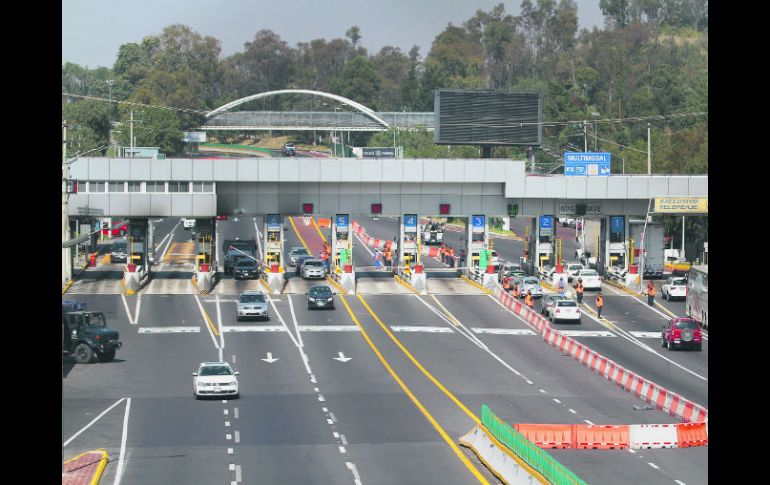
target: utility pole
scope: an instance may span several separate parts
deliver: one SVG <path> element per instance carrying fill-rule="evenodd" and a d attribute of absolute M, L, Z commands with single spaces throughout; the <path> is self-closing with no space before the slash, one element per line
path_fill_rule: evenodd
<path fill-rule="evenodd" d="M 67 180 L 69 176 L 69 170 L 66 162 L 67 146 L 67 120 L 62 121 L 62 139 L 63 147 L 62 170 L 62 241 L 67 241 L 69 225 L 67 213 L 68 194 L 67 193 Z M 70 256 L 70 248 L 62 248 L 62 286 L 71 278 L 71 270 L 69 258 Z"/>
<path fill-rule="evenodd" d="M 648 148 L 647 152 L 648 158 L 648 175 L 651 175 L 651 144 L 650 135 L 651 131 L 650 127 L 650 123 L 648 123 L 647 137 L 648 139 Z"/>
<path fill-rule="evenodd" d="M 682 219 L 682 248 L 681 252 L 680 257 L 683 261 L 685 258 L 685 218 L 686 218 L 683 214 Z"/>
<path fill-rule="evenodd" d="M 584 131 L 584 152 L 587 152 L 587 122 L 585 119 L 583 123 Z"/>
<path fill-rule="evenodd" d="M 133 127 L 134 121 L 133 114 L 133 110 L 131 110 L 130 113 L 130 158 L 133 158 L 134 150 L 134 146 Z"/>

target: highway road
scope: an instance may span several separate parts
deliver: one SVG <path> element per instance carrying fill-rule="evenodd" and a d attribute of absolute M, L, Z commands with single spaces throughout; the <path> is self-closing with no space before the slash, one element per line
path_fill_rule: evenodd
<path fill-rule="evenodd" d="M 473 427 L 484 402 L 508 423 L 574 423 L 619 424 L 674 423 L 676 419 L 660 411 L 638 409 L 639 401 L 548 345 L 525 323 L 487 295 L 445 273 L 428 277 L 447 280 L 438 294 L 418 296 L 408 292 L 386 272 L 360 271 L 359 296 L 335 296 L 335 310 L 307 310 L 304 293 L 311 284 L 292 277 L 283 294 L 271 296 L 269 321 L 236 321 L 236 302 L 239 291 L 261 288 L 256 279 L 236 282 L 224 277 L 209 295 L 197 295 L 182 286 L 170 286 L 167 294 L 140 291 L 137 296 L 95 293 L 65 294 L 62 298 L 86 301 L 91 309 L 106 311 L 110 326 L 118 330 L 124 343 L 114 362 L 79 365 L 64 357 L 62 453 L 65 459 L 90 448 L 106 447 L 112 459 L 101 483 L 114 483 L 116 472 L 122 466 L 121 484 L 336 483 L 390 484 L 395 483 L 499 483 L 471 451 L 457 445 L 457 439 Z M 633 297 L 608 290 L 604 315 L 618 328 L 612 330 L 585 316 L 579 329 L 616 335 L 577 338 L 630 369 L 707 407 L 707 383 L 682 368 L 708 378 L 707 343 L 702 352 L 667 352 L 657 338 L 624 336 L 660 330 L 661 316 Z M 708 481 L 708 447 L 626 451 L 548 450 L 549 454 L 591 484 L 704 483 Z M 191 374 L 200 362 L 224 359 L 240 371 L 240 400 L 194 400 Z M 217 223 L 218 240 L 255 237 L 262 228 L 260 218 L 243 217 Z M 168 234 L 159 251 L 185 241 L 185 233 L 172 218 L 156 224 L 156 242 Z M 360 220 L 372 236 L 391 239 L 397 233 L 394 219 Z M 502 258 L 517 260 L 522 248 L 520 241 L 496 238 L 495 247 Z M 372 257 L 360 241 L 353 250 L 356 267 L 372 266 Z M 303 245 L 290 223 L 286 232 L 286 248 Z M 459 233 L 447 233 L 449 244 L 459 244 Z M 439 268 L 443 264 L 424 258 L 426 268 Z M 89 428 L 83 427 L 114 405 Z"/>

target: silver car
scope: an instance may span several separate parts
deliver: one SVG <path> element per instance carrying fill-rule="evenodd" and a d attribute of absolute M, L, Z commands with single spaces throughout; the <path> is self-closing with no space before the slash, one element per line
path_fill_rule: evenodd
<path fill-rule="evenodd" d="M 310 255 L 306 248 L 302 247 L 292 247 L 289 254 L 289 262 L 290 266 L 296 266 L 299 257 L 301 256 Z"/>
<path fill-rule="evenodd" d="M 326 278 L 326 269 L 324 263 L 319 259 L 309 259 L 305 260 L 302 266 L 302 277 L 306 279 L 311 278 Z"/>
<path fill-rule="evenodd" d="M 254 290 L 241 292 L 237 305 L 237 320 L 241 322 L 241 318 L 254 317 L 269 319 L 267 299 L 262 291 Z"/>
<path fill-rule="evenodd" d="M 533 298 L 538 298 L 542 297 L 542 290 L 540 286 L 540 282 L 538 278 L 532 277 L 525 277 L 519 286 L 520 292 L 525 295 L 529 290 Z"/>

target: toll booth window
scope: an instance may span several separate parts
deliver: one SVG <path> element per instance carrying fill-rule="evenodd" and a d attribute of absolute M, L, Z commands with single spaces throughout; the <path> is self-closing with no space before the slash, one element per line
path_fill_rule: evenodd
<path fill-rule="evenodd" d="M 167 191 L 165 186 L 166 182 L 162 181 L 147 181 L 146 184 L 146 192 L 162 193 Z"/>
<path fill-rule="evenodd" d="M 121 193 L 125 191 L 125 182 L 121 181 L 122 182 L 109 182 L 109 192 L 112 193 Z"/>
<path fill-rule="evenodd" d="M 190 183 L 186 181 L 173 181 L 168 183 L 168 191 L 172 193 L 186 193 L 190 192 Z"/>
<path fill-rule="evenodd" d="M 92 193 L 98 193 L 105 192 L 105 181 L 90 181 L 88 184 L 88 191 Z"/>
<path fill-rule="evenodd" d="M 622 232 L 610 232 L 610 242 L 613 243 L 620 243 L 624 242 L 624 233 Z"/>
<path fill-rule="evenodd" d="M 141 186 L 142 182 L 133 181 L 129 181 L 131 182 L 128 182 L 128 192 L 141 192 Z"/>

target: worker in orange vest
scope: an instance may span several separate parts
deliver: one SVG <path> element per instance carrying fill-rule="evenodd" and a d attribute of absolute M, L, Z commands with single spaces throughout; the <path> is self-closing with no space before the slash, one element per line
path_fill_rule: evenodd
<path fill-rule="evenodd" d="M 515 299 L 516 298 L 520 298 L 521 294 L 519 288 L 518 283 L 515 283 L 513 287 L 513 291 L 512 293 Z"/>
<path fill-rule="evenodd" d="M 525 304 L 531 309 L 533 309 L 534 305 L 534 300 L 531 294 L 531 292 L 529 289 L 525 298 Z"/>
<path fill-rule="evenodd" d="M 653 306 L 654 302 L 654 298 L 656 294 L 656 290 L 652 282 L 653 281 L 649 281 L 647 287 L 647 291 L 646 291 L 648 303 L 649 306 Z"/>
<path fill-rule="evenodd" d="M 447 249 L 446 244 L 442 243 L 440 250 L 441 258 L 440 258 L 442 263 L 445 263 L 446 261 L 446 251 Z"/>
<path fill-rule="evenodd" d="M 508 276 L 507 276 L 503 278 L 503 289 L 508 292 L 512 291 L 511 290 L 511 288 L 510 281 L 512 279 Z"/>
<path fill-rule="evenodd" d="M 584 291 L 584 287 L 582 282 L 582 278 L 578 278 L 575 288 L 576 289 L 577 301 L 579 304 L 583 302 L 582 301 Z"/>
<path fill-rule="evenodd" d="M 601 315 L 604 304 L 603 302 L 603 298 L 601 292 L 598 292 L 597 296 L 596 297 L 596 304 L 598 316 L 599 319 L 603 318 L 601 316 Z"/>
<path fill-rule="evenodd" d="M 448 250 L 447 263 L 451 266 L 449 267 L 454 267 L 455 265 L 455 253 L 454 248 L 449 248 Z"/>

